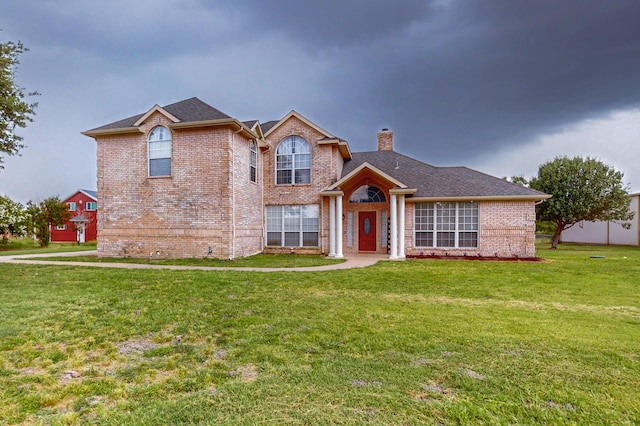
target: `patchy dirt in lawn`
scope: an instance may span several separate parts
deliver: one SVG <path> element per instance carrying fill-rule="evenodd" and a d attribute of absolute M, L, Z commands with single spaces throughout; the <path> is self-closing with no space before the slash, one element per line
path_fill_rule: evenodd
<path fill-rule="evenodd" d="M 142 354 L 147 351 L 160 347 L 160 345 L 149 340 L 145 339 L 135 339 L 116 344 L 118 351 L 121 355 Z"/>
<path fill-rule="evenodd" d="M 258 375 L 256 366 L 252 364 L 248 364 L 241 366 L 236 369 L 227 373 L 231 377 L 236 377 L 240 378 L 243 382 L 252 382 L 256 380 Z"/>

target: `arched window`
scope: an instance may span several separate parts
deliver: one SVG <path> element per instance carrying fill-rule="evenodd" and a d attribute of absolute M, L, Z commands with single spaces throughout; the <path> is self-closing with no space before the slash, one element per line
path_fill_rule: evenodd
<path fill-rule="evenodd" d="M 250 178 L 251 182 L 257 182 L 257 145 L 255 141 L 251 141 L 250 146 Z"/>
<path fill-rule="evenodd" d="M 158 126 L 153 129 L 149 135 L 148 144 L 149 172 L 149 177 L 158 176 L 171 176 L 171 133 L 166 127 Z"/>
<path fill-rule="evenodd" d="M 382 202 L 386 202 L 386 198 L 382 190 L 375 186 L 366 185 L 362 185 L 352 193 L 349 202 L 352 203 L 363 203 Z"/>
<path fill-rule="evenodd" d="M 310 183 L 311 152 L 309 142 L 298 136 L 289 136 L 280 143 L 277 150 L 276 159 L 276 184 L 306 184 Z"/>

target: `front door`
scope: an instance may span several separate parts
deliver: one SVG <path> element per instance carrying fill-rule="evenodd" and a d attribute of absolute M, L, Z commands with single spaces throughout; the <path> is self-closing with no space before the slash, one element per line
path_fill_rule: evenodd
<path fill-rule="evenodd" d="M 371 212 L 359 212 L 358 227 L 358 251 L 376 251 L 376 211 Z"/>
<path fill-rule="evenodd" d="M 85 243 L 85 225 L 83 224 L 78 224 L 77 233 L 77 242 L 81 243 Z"/>

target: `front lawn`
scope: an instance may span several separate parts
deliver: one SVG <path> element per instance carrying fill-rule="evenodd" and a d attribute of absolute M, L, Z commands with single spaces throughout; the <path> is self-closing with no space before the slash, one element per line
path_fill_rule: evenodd
<path fill-rule="evenodd" d="M 640 424 L 640 248 L 561 246 L 557 251 L 539 250 L 547 262 L 485 262 L 457 260 L 410 260 L 403 262 L 381 262 L 370 268 L 306 273 L 284 272 L 130 270 L 81 267 L 0 264 L 0 423 L 13 424 L 328 424 Z"/>

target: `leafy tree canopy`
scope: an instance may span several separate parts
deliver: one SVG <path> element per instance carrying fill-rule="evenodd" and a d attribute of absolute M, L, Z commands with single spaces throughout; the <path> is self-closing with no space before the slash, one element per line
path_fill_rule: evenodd
<path fill-rule="evenodd" d="M 27 218 L 25 210 L 22 204 L 15 202 L 9 198 L 4 196 L 0 196 L 0 234 L 2 238 L 1 242 L 7 242 L 9 234 L 15 236 L 24 234 L 26 230 L 26 224 Z"/>
<path fill-rule="evenodd" d="M 8 41 L 0 44 L 0 169 L 4 168 L 2 154 L 15 155 L 25 146 L 21 143 L 23 138 L 15 133 L 16 128 L 25 128 L 28 122 L 32 122 L 37 103 L 29 103 L 25 101 L 25 94 L 22 88 L 16 84 L 16 73 L 19 55 L 27 51 L 21 42 Z M 36 91 L 27 95 L 38 95 Z"/>
<path fill-rule="evenodd" d="M 29 228 L 33 230 L 40 246 L 44 247 L 48 246 L 50 239 L 50 224 L 53 226 L 63 224 L 71 219 L 72 214 L 68 209 L 68 205 L 61 202 L 60 197 L 50 197 L 38 203 L 28 201 L 26 210 L 29 220 Z"/>
<path fill-rule="evenodd" d="M 552 195 L 550 199 L 538 205 L 536 212 L 539 220 L 554 222 L 557 226 L 552 242 L 552 248 L 556 248 L 563 230 L 567 229 L 581 221 L 608 221 L 612 220 L 627 221 L 633 219 L 633 213 L 629 207 L 629 192 L 623 181 L 623 173 L 595 159 L 578 157 L 571 158 L 565 157 L 559 157 L 540 166 L 537 177 L 532 178 L 530 182 L 530 188 Z"/>

